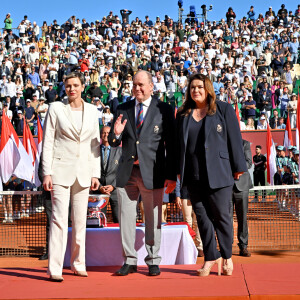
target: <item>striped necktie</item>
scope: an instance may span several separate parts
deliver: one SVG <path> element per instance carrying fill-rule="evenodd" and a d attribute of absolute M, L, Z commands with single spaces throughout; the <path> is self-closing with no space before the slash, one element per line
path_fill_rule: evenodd
<path fill-rule="evenodd" d="M 104 171 L 105 170 L 106 170 L 108 158 L 108 147 L 103 146 L 104 148 L 103 164 Z"/>
<path fill-rule="evenodd" d="M 143 123 L 144 120 L 143 115 L 143 103 L 139 103 L 139 110 L 137 115 L 136 128 L 137 133 L 139 136 Z"/>

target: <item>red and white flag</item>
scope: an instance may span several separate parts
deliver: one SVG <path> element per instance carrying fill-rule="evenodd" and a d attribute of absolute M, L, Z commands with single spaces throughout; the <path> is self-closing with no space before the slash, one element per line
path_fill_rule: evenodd
<path fill-rule="evenodd" d="M 241 128 L 241 124 L 239 123 L 241 123 L 240 119 L 239 110 L 237 102 L 235 104 L 235 110 L 236 116 L 239 124 L 240 130 Z"/>
<path fill-rule="evenodd" d="M 38 132 L 38 151 L 40 157 L 42 150 L 43 131 L 43 130 L 40 120 L 39 116 L 37 120 Z"/>
<path fill-rule="evenodd" d="M 3 114 L 2 125 L 1 141 L 0 146 L 0 156 L 1 174 L 1 178 L 3 182 L 7 182 L 12 175 L 24 180 L 31 181 L 33 172 L 33 168 L 30 157 L 24 148 L 23 144 L 19 140 L 14 128 L 8 118 L 5 114 Z"/>
<path fill-rule="evenodd" d="M 3 114 L 2 121 L 1 139 L 0 146 L 0 170 L 1 182 L 5 183 L 9 180 L 16 168 L 19 163 L 21 158 L 20 153 L 18 148 L 19 146 L 19 140 L 17 135 L 10 121 L 4 112 Z"/>
<path fill-rule="evenodd" d="M 285 131 L 284 138 L 284 143 L 283 143 L 285 148 L 287 149 L 291 146 L 293 146 L 293 141 L 291 127 L 290 123 L 289 114 L 288 114 L 287 118 Z"/>
<path fill-rule="evenodd" d="M 268 123 L 267 130 L 267 143 L 266 141 L 267 149 L 267 180 L 270 185 L 274 185 L 274 174 L 275 174 L 277 170 L 276 165 L 276 150 L 274 142 L 272 138 L 272 136 L 269 124 Z"/>
<path fill-rule="evenodd" d="M 24 119 L 23 137 L 23 141 L 24 147 L 31 159 L 32 169 L 32 176 L 30 182 L 32 182 L 37 187 L 41 185 L 41 183 L 38 176 L 39 158 L 39 154 L 35 143 L 31 132 L 29 126 Z"/>
<path fill-rule="evenodd" d="M 299 144 L 300 140 L 299 136 L 300 132 L 300 99 L 299 88 L 298 90 L 298 94 L 297 109 L 296 126 L 296 146 L 298 150 L 300 149 L 300 145 Z M 300 175 L 300 172 L 299 173 Z"/>

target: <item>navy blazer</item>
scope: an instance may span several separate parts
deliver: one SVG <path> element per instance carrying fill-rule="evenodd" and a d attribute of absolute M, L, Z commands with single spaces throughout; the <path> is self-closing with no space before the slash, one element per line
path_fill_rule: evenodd
<path fill-rule="evenodd" d="M 119 168 L 117 174 L 116 186 L 123 188 L 127 183 L 131 174 L 136 155 L 138 155 L 139 165 L 144 185 L 148 189 L 154 189 L 163 188 L 165 179 L 176 181 L 176 166 L 175 161 L 176 157 L 175 142 L 175 126 L 174 113 L 172 107 L 154 97 L 153 96 L 141 129 L 139 137 L 136 132 L 135 105 L 135 99 L 124 103 L 118 106 L 117 110 L 108 139 L 109 143 L 112 147 L 117 147 L 122 143 L 122 155 L 119 162 Z M 113 130 L 116 119 L 121 114 L 123 114 L 122 122 L 126 119 L 128 120 L 121 136 L 117 139 Z"/>
<path fill-rule="evenodd" d="M 216 102 L 217 107 L 215 115 L 206 115 L 205 126 L 205 155 L 208 179 L 208 182 L 211 189 L 215 189 L 233 185 L 234 181 L 233 174 L 237 172 L 246 172 L 247 170 L 243 149 L 242 140 L 240 130 L 235 113 L 231 105 L 225 102 L 217 101 Z M 185 160 L 190 120 L 192 117 L 192 111 L 189 115 L 185 116 L 179 113 L 178 112 L 176 120 L 177 134 L 177 173 L 180 174 L 181 182 L 181 186 L 184 179 L 185 164 Z"/>

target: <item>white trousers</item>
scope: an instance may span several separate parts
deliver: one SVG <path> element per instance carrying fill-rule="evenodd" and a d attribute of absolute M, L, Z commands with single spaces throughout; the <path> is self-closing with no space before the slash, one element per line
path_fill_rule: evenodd
<path fill-rule="evenodd" d="M 85 260 L 85 251 L 86 229 L 87 208 L 88 202 L 89 188 L 81 187 L 76 179 L 75 183 L 71 186 L 63 186 L 55 184 L 51 193 L 52 205 L 52 214 L 49 235 L 49 256 L 48 275 L 62 275 L 63 264 L 66 248 L 68 232 L 68 220 L 69 204 L 71 200 L 72 237 L 71 256 L 70 264 L 73 271 L 86 271 Z"/>

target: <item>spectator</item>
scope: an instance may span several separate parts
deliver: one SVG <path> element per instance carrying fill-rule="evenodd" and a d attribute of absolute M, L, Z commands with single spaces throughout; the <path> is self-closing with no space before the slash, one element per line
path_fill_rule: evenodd
<path fill-rule="evenodd" d="M 273 111 L 273 117 L 270 118 L 269 123 L 271 128 L 273 129 L 277 129 L 277 128 L 279 124 L 279 119 L 278 112 L 275 108 Z"/>
<path fill-rule="evenodd" d="M 56 101 L 56 100 L 58 97 L 57 91 L 54 89 L 53 88 L 53 83 L 49 83 L 49 88 L 50 89 L 46 90 L 45 95 L 46 101 L 48 105 L 53 102 Z"/>
<path fill-rule="evenodd" d="M 28 80 L 29 78 L 31 82 L 34 87 L 38 87 L 37 86 L 40 82 L 40 78 L 38 73 L 36 73 L 36 70 L 34 66 L 31 67 L 31 72 L 28 76 Z"/>
<path fill-rule="evenodd" d="M 261 116 L 258 122 L 257 127 L 258 130 L 266 130 L 268 125 L 266 121 L 266 119 L 265 115 L 261 115 Z"/>
<path fill-rule="evenodd" d="M 284 119 L 285 118 L 281 117 L 279 119 L 279 126 L 278 124 L 277 129 L 285 129 L 286 127 L 286 125 L 284 123 Z"/>
<path fill-rule="evenodd" d="M 296 128 L 296 124 L 297 110 L 297 95 L 294 93 L 293 93 L 290 100 L 287 105 L 287 112 L 288 110 L 291 126 L 291 128 Z"/>
<path fill-rule="evenodd" d="M 248 18 L 248 20 L 255 21 L 255 17 L 254 6 L 251 6 L 249 11 L 247 12 Z"/>
<path fill-rule="evenodd" d="M 254 119 L 256 114 L 256 103 L 253 99 L 252 95 L 249 95 L 247 100 L 244 102 L 244 106 L 245 118 L 247 120 L 250 118 Z"/>
<path fill-rule="evenodd" d="M 103 126 L 109 126 L 110 128 L 113 118 L 113 114 L 110 112 L 110 108 L 109 107 L 105 107 L 103 111 L 102 118 L 102 122 Z"/>
<path fill-rule="evenodd" d="M 7 32 L 10 32 L 12 30 L 12 26 L 13 20 L 12 21 L 11 15 L 12 14 L 8 13 L 7 14 L 4 21 L 5 25 L 4 27 Z"/>
<path fill-rule="evenodd" d="M 254 119 L 252 118 L 248 118 L 247 120 L 247 124 L 245 130 L 255 130 L 254 121 Z"/>

